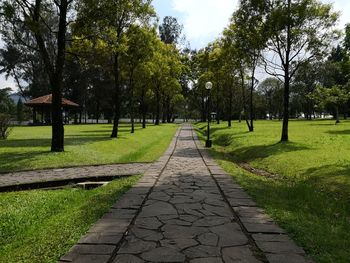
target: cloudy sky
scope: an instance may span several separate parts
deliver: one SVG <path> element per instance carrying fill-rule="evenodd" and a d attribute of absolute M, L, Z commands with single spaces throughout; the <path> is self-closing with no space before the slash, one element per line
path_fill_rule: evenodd
<path fill-rule="evenodd" d="M 154 0 L 153 3 L 157 12 L 161 19 L 165 16 L 172 16 L 177 17 L 179 21 L 184 27 L 184 31 L 187 41 L 189 41 L 192 48 L 198 49 L 204 47 L 208 43 L 214 40 L 219 36 L 223 29 L 228 23 L 230 17 L 237 6 L 238 0 Z M 321 0 L 324 2 L 334 4 L 334 9 L 341 12 L 339 27 L 343 28 L 346 23 L 350 23 L 350 12 L 346 12 L 346 10 L 350 10 L 350 0 Z M 4 76 L 0 76 L 0 88 L 11 86 L 15 91 L 15 83 L 11 80 L 5 80 Z"/>

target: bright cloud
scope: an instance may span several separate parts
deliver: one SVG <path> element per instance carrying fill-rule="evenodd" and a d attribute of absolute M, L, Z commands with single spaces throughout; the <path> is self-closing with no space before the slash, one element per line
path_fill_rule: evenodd
<path fill-rule="evenodd" d="M 189 41 L 197 47 L 203 47 L 209 42 L 215 40 L 221 33 L 224 27 L 228 25 L 229 20 L 237 6 L 238 0 L 172 0 L 172 8 L 177 12 L 183 14 L 182 20 L 186 36 Z"/>
<path fill-rule="evenodd" d="M 328 3 L 332 3 L 335 11 L 339 11 L 340 13 L 339 23 L 338 24 L 341 29 L 343 29 L 345 25 L 345 24 L 350 23 L 350 12 L 349 14 L 350 6 L 350 1 L 348 0 L 323 0 L 323 2 Z"/>

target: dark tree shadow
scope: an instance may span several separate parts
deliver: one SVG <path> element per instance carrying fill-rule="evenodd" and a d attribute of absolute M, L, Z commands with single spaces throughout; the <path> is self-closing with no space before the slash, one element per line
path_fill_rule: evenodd
<path fill-rule="evenodd" d="M 50 147 L 51 143 L 51 139 L 47 138 L 43 139 L 37 138 L 33 139 L 14 139 L 6 140 L 2 141 L 0 145 L 0 149 L 9 147 L 14 148 L 24 148 L 29 147 L 27 148 L 44 147 Z M 65 144 L 66 146 L 79 144 L 79 145 L 83 144 L 87 144 L 99 141 L 107 141 L 112 140 L 111 138 L 104 136 L 93 136 L 73 135 L 67 135 L 65 139 Z"/>
<path fill-rule="evenodd" d="M 327 133 L 333 135 L 350 135 L 350 130 L 338 130 L 340 131 L 334 130 L 330 130 L 325 133 Z"/>

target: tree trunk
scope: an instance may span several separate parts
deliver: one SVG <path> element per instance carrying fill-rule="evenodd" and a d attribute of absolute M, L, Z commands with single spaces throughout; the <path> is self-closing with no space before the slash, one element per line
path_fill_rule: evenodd
<path fill-rule="evenodd" d="M 134 111 L 134 98 L 133 81 L 133 70 L 132 70 L 129 77 L 129 81 L 130 95 L 129 101 L 130 105 L 130 110 L 131 128 L 131 133 L 133 133 L 135 132 L 135 128 Z"/>
<path fill-rule="evenodd" d="M 142 116 L 142 128 L 145 129 L 146 127 L 146 110 L 145 97 L 145 93 L 146 93 L 144 88 L 142 88 L 141 99 L 140 104 Z"/>
<path fill-rule="evenodd" d="M 219 126 L 220 122 L 220 105 L 219 101 L 220 101 L 219 97 L 219 93 L 220 91 L 219 86 L 217 86 L 216 99 L 216 121 Z M 217 82 L 218 84 L 218 79 Z"/>
<path fill-rule="evenodd" d="M 283 110 L 284 108 L 283 117 L 283 124 L 282 129 L 281 142 L 283 142 L 288 141 L 288 137 L 289 115 L 289 106 L 290 74 L 289 69 L 290 59 L 291 41 L 290 36 L 291 32 L 291 21 L 290 12 L 291 4 L 291 0 L 288 0 L 288 17 L 287 36 L 286 55 L 285 59 L 284 72 L 284 93 Z"/>
<path fill-rule="evenodd" d="M 284 108 L 283 116 L 283 120 L 282 133 L 281 140 L 282 142 L 287 141 L 288 141 L 288 134 L 289 116 L 289 91 L 290 87 L 289 68 L 287 64 L 286 67 L 285 76 L 284 91 L 284 95 L 283 110 Z"/>
<path fill-rule="evenodd" d="M 250 122 L 249 131 L 252 132 L 254 131 L 254 111 L 253 100 L 253 96 L 255 81 L 255 64 L 256 62 L 254 57 L 252 72 L 251 79 L 250 96 Z"/>
<path fill-rule="evenodd" d="M 160 123 L 160 96 L 159 87 L 157 87 L 156 96 L 156 116 L 155 125 L 159 125 Z"/>
<path fill-rule="evenodd" d="M 228 118 L 228 127 L 232 127 L 232 120 L 231 122 L 232 114 L 232 103 L 233 105 L 232 99 L 233 101 L 232 95 L 233 97 L 232 92 L 233 94 L 232 89 L 232 87 L 230 87 L 229 102 Z"/>
<path fill-rule="evenodd" d="M 339 114 L 339 107 L 337 106 L 335 107 L 336 113 L 336 124 L 339 124 L 340 123 Z"/>
<path fill-rule="evenodd" d="M 61 3 L 59 7 L 60 14 L 59 21 L 59 27 L 57 37 L 57 55 L 54 69 L 54 73 L 51 79 L 52 95 L 52 133 L 51 152 L 64 152 L 64 129 L 62 111 L 62 97 L 63 75 L 63 71 L 65 62 L 66 40 L 66 35 L 67 25 L 66 21 L 68 5 L 68 0 L 61 0 Z"/>
<path fill-rule="evenodd" d="M 251 130 L 250 125 L 250 124 L 247 117 L 246 102 L 245 91 L 244 78 L 244 74 L 242 70 L 240 70 L 241 81 L 242 91 L 243 108 L 244 113 L 244 117 L 249 131 Z"/>
<path fill-rule="evenodd" d="M 96 123 L 99 124 L 100 111 L 99 113 L 100 109 L 100 105 L 99 101 L 97 101 L 96 108 L 96 114 L 95 112 L 96 119 Z"/>
<path fill-rule="evenodd" d="M 118 131 L 120 115 L 120 92 L 119 73 L 119 55 L 117 52 L 114 56 L 114 72 L 115 84 L 114 105 L 114 115 L 113 128 L 111 136 L 111 138 L 117 138 L 118 136 Z"/>
<path fill-rule="evenodd" d="M 170 97 L 167 97 L 166 104 L 166 109 L 167 123 L 171 123 L 172 121 L 172 112 L 171 101 Z"/>

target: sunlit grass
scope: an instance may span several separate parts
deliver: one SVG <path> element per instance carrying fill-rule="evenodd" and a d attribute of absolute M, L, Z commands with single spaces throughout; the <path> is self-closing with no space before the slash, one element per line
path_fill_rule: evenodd
<path fill-rule="evenodd" d="M 317 262 L 348 262 L 350 255 L 350 195 L 350 122 L 343 121 L 340 125 L 334 125 L 334 121 L 290 121 L 290 143 L 279 143 L 281 128 L 281 123 L 277 121 L 257 121 L 255 133 L 248 133 L 245 123 L 234 123 L 233 128 L 227 128 L 226 122 L 219 125 L 213 124 L 212 131 L 214 146 L 211 153 L 225 169 L 232 174 L 245 189 L 255 198 L 259 205 L 265 208 L 306 250 Z M 276 179 L 268 179 L 243 171 L 234 164 L 241 162 L 247 162 L 254 167 L 261 168 L 279 175 Z M 197 127 L 202 140 L 206 131 L 205 124 L 198 124 Z"/>
<path fill-rule="evenodd" d="M 41 190 L 6 193 L 0 193 L 0 262 L 12 263 L 23 262 L 55 262 L 70 249 L 91 226 L 98 219 L 105 213 L 118 198 L 138 180 L 139 176 L 134 176 L 113 181 L 109 185 L 92 190 L 86 190 L 70 189 L 49 191 Z"/>
<path fill-rule="evenodd" d="M 111 139 L 110 134 L 112 129 L 112 125 L 103 124 L 99 125 L 73 125 L 65 126 L 65 152 L 61 153 L 51 153 L 50 149 L 51 127 L 15 127 L 7 140 L 0 140 L 0 172 L 45 168 L 53 168 L 70 166 L 104 164 L 134 162 L 150 162 L 156 160 L 165 151 L 177 129 L 177 125 L 171 124 L 156 126 L 150 125 L 144 130 L 137 124 L 135 134 L 130 133 L 130 125 L 122 124 L 120 128 L 120 135 L 118 139 Z"/>

